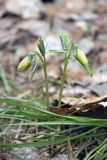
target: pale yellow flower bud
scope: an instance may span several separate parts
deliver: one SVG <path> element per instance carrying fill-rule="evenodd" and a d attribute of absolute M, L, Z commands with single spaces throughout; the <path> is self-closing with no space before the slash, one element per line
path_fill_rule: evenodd
<path fill-rule="evenodd" d="M 88 64 L 88 60 L 83 51 L 79 49 L 78 48 L 75 56 L 77 60 L 78 59 L 79 62 L 83 65 Z"/>
<path fill-rule="evenodd" d="M 22 72 L 24 71 L 30 66 L 31 62 L 28 56 L 26 57 L 20 62 L 18 66 L 17 71 Z"/>
<path fill-rule="evenodd" d="M 76 51 L 76 53 L 74 55 L 77 60 L 78 60 L 81 65 L 82 63 L 82 65 L 88 73 L 91 77 L 93 73 L 92 74 L 92 70 L 88 61 L 87 56 L 86 58 L 85 54 L 81 49 L 77 48 Z"/>

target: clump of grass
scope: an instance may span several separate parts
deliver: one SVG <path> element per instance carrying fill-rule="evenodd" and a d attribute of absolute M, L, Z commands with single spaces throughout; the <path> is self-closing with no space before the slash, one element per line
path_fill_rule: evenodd
<path fill-rule="evenodd" d="M 107 119 L 97 119 L 85 117 L 76 116 L 72 115 L 66 115 L 66 116 L 53 113 L 49 111 L 50 101 L 48 87 L 48 75 L 46 65 L 46 51 L 44 43 L 42 39 L 40 38 L 37 45 L 38 50 L 30 52 L 25 60 L 22 61 L 18 68 L 19 71 L 25 71 L 30 66 L 32 61 L 39 60 L 44 70 L 45 81 L 46 91 L 46 102 L 45 99 L 41 101 L 37 99 L 32 100 L 24 99 L 19 99 L 11 97 L 0 97 L 0 102 L 3 106 L 0 110 L 0 120 L 1 118 L 0 126 L 2 130 L 0 134 L 1 139 L 0 140 L 0 147 L 28 147 L 32 146 L 40 148 L 45 147 L 50 148 L 51 145 L 54 149 L 54 152 L 50 152 L 50 156 L 52 156 L 59 152 L 65 152 L 69 155 L 70 159 L 79 159 L 92 160 L 94 157 L 94 160 L 103 160 L 107 158 L 106 147 L 107 149 Z M 57 107 L 61 107 L 61 99 L 62 99 L 64 83 L 66 78 L 66 71 L 68 63 L 69 63 L 70 57 L 74 56 L 85 69 L 88 73 L 88 74 L 92 76 L 92 71 L 87 59 L 85 55 L 78 45 L 73 43 L 69 35 L 64 33 L 61 33 L 60 37 L 62 45 L 62 50 L 60 51 L 52 50 L 48 52 L 60 53 L 64 58 L 64 69 L 62 77 L 62 81 L 60 90 L 59 95 L 59 102 Z M 3 143 L 2 138 L 4 135 L 12 137 L 12 143 Z M 36 72 L 37 67 L 37 63 L 35 63 L 31 73 L 31 80 Z M 54 146 L 57 146 L 55 150 Z"/>
<path fill-rule="evenodd" d="M 107 138 L 107 119 L 96 119 L 84 117 L 75 116 L 71 115 L 66 116 L 62 115 L 55 114 L 51 112 L 47 111 L 47 106 L 44 105 L 44 103 L 41 103 L 37 100 L 31 101 L 25 100 L 21 100 L 14 98 L 10 98 L 0 97 L 0 103 L 5 104 L 6 107 L 0 110 L 0 119 L 5 121 L 0 122 L 0 126 L 6 128 L 1 132 L 0 136 L 1 138 L 5 135 L 7 136 L 5 137 L 11 136 L 12 138 L 12 142 L 10 143 L 6 143 L 0 142 L 0 147 L 23 147 L 27 146 L 28 147 L 32 146 L 40 148 L 43 147 L 48 147 L 58 145 L 59 151 L 61 152 L 68 152 L 69 153 L 70 148 L 66 151 L 66 147 L 67 149 L 69 147 L 69 143 L 71 143 L 72 149 L 76 158 L 81 157 L 85 158 L 89 160 L 91 157 L 95 157 L 97 156 L 101 157 L 101 160 L 103 160 L 103 157 L 106 157 Z M 31 131 L 31 129 L 29 129 L 34 127 L 38 128 Z M 103 156 L 100 155 L 101 151 L 103 152 Z M 23 130 L 19 130 L 20 126 Z M 16 143 L 16 141 L 18 141 L 21 143 Z M 28 129 L 25 131 L 26 126 Z M 10 132 L 12 128 L 13 132 Z M 16 137 L 17 133 L 19 135 Z M 54 151 L 57 153 L 57 150 Z"/>

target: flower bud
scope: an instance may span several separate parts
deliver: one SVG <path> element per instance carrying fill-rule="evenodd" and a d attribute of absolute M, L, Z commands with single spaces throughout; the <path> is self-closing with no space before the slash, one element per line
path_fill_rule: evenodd
<path fill-rule="evenodd" d="M 78 48 L 75 56 L 75 57 L 83 66 L 87 64 L 88 64 L 88 60 L 85 55 L 83 51 L 79 49 Z"/>
<path fill-rule="evenodd" d="M 18 66 L 17 71 L 22 72 L 24 71 L 30 66 L 31 62 L 28 56 L 26 57 L 20 62 Z"/>
<path fill-rule="evenodd" d="M 77 46 L 75 51 L 76 51 L 74 55 L 74 56 L 85 69 L 88 73 L 91 77 L 93 73 L 92 74 L 92 70 L 88 61 L 87 57 L 86 57 L 84 52 L 80 49 L 79 49 Z"/>

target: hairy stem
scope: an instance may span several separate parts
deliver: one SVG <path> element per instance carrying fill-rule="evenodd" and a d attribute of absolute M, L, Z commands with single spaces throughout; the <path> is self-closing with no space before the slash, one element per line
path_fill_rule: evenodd
<path fill-rule="evenodd" d="M 67 65 L 70 57 L 72 53 L 72 49 L 74 45 L 73 43 L 72 46 L 68 49 L 68 53 L 65 55 L 64 64 L 64 69 L 62 78 L 61 82 L 61 86 L 59 95 L 58 108 L 60 108 L 61 104 L 62 94 L 63 96 L 64 83 L 66 79 L 66 75 Z"/>
<path fill-rule="evenodd" d="M 65 55 L 64 65 L 64 69 L 62 78 L 61 82 L 61 86 L 59 95 L 58 108 L 60 108 L 61 104 L 62 95 L 63 93 L 64 83 L 66 79 L 66 71 L 67 69 L 68 59 Z"/>
<path fill-rule="evenodd" d="M 45 80 L 46 92 L 46 96 L 47 106 L 47 110 L 49 110 L 49 97 L 48 84 L 48 78 L 46 66 L 46 61 L 45 57 L 42 57 L 38 52 L 37 54 L 42 64 L 44 72 Z"/>
<path fill-rule="evenodd" d="M 44 70 L 45 80 L 46 90 L 46 94 L 47 106 L 47 110 L 49 110 L 49 97 L 48 84 L 48 78 L 46 66 L 46 60 L 44 56 L 44 68 L 43 66 Z"/>

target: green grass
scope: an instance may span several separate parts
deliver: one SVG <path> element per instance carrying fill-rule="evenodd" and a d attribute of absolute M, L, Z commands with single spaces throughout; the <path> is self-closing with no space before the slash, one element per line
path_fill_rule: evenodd
<path fill-rule="evenodd" d="M 63 150 L 68 153 L 70 151 L 66 149 L 68 145 L 68 141 L 69 139 L 72 145 L 72 149 L 76 158 L 82 157 L 86 160 L 92 160 L 90 159 L 99 160 L 103 160 L 107 158 L 106 150 L 107 146 L 107 119 L 97 119 L 77 116 L 69 115 L 68 116 L 60 115 L 48 111 L 47 112 L 45 103 L 41 102 L 38 100 L 29 100 L 19 99 L 8 97 L 0 97 L 0 102 L 1 106 L 0 113 L 0 127 L 2 128 L 2 132 L 0 134 L 0 147 L 22 147 L 27 146 L 44 147 L 48 147 L 53 146 L 58 144 L 61 152 Z M 4 143 L 3 138 L 10 136 L 11 136 L 11 142 L 7 143 Z M 37 131 L 33 130 L 31 130 L 32 126 L 34 128 L 36 127 Z M 16 143 L 15 140 L 19 140 L 20 142 L 21 143 Z M 22 129 L 17 132 L 17 131 L 20 126 Z M 17 133 L 19 138 L 21 139 L 15 138 Z M 26 140 L 22 141 L 20 140 L 24 138 Z M 13 133 L 11 130 L 12 128 L 14 131 Z"/>

